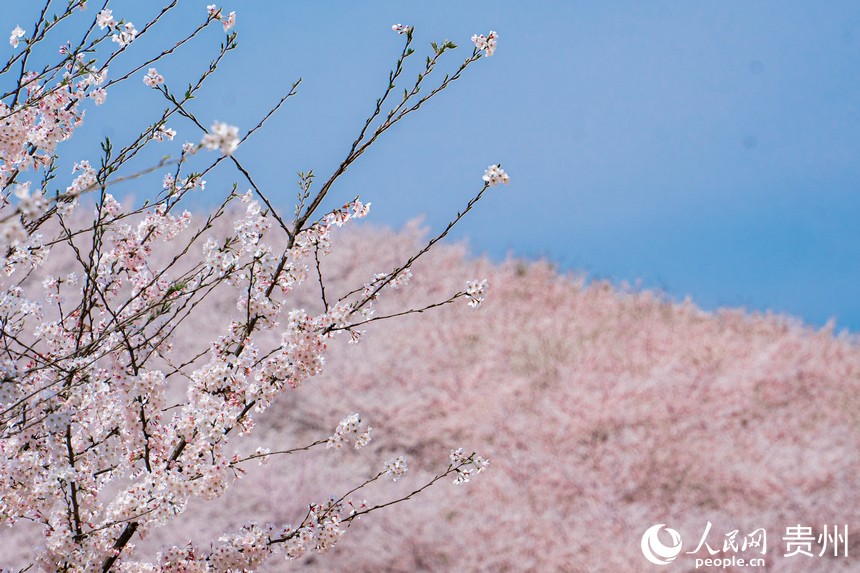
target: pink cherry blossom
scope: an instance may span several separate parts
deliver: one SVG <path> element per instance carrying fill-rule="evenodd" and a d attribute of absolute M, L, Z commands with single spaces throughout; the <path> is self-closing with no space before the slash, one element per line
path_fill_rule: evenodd
<path fill-rule="evenodd" d="M 12 48 L 17 48 L 19 44 L 19 40 L 24 36 L 25 32 L 20 26 L 17 26 L 12 30 L 9 41 Z"/>
<path fill-rule="evenodd" d="M 45 34 L 29 39 L 3 72 L 13 88 L 0 104 L 0 178 L 5 200 L 0 207 L 0 340 L 5 353 L 0 358 L 0 525 L 4 530 L 0 556 L 3 567 L 23 556 L 21 569 L 55 571 L 250 571 L 262 568 L 273 555 L 292 560 L 338 546 L 353 522 L 409 500 L 441 480 L 465 483 L 488 467 L 485 459 L 474 453 L 445 461 L 443 446 L 430 474 L 411 479 L 398 435 L 375 430 L 349 406 L 336 415 L 316 413 L 277 437 L 256 430 L 272 408 L 316 391 L 333 349 L 357 342 L 365 330 L 445 307 L 464 296 L 477 306 L 483 300 L 487 282 L 444 284 L 446 294 L 401 308 L 392 307 L 411 289 L 412 270 L 482 198 L 487 186 L 479 186 L 463 208 L 433 240 L 395 261 L 377 261 L 346 285 L 330 286 L 331 261 L 351 245 L 343 240 L 355 220 L 368 216 L 371 204 L 356 197 L 338 199 L 327 191 L 367 149 L 414 106 L 420 78 L 382 125 L 361 133 L 351 152 L 326 184 L 314 188 L 312 172 L 301 174 L 295 211 L 283 214 L 233 152 L 265 124 L 270 111 L 240 140 L 238 127 L 215 121 L 207 131 L 188 106 L 225 54 L 237 46 L 232 32 L 220 46 L 219 57 L 185 93 L 172 94 L 155 67 L 216 20 L 229 31 L 237 16 L 208 5 L 206 17 L 142 63 L 128 46 L 144 36 L 178 4 L 172 3 L 138 28 L 105 7 L 60 49 L 37 50 Z M 338 465 L 362 458 L 374 471 L 351 470 L 348 483 L 332 480 L 340 494 L 308 492 L 295 512 L 265 520 L 247 514 L 201 542 L 164 538 L 155 550 L 145 545 L 171 524 L 206 507 L 223 508 L 226 492 L 260 463 L 277 463 L 312 450 Z M 68 142 L 85 120 L 97 124 L 108 90 L 121 99 L 127 91 L 113 86 L 134 78 L 144 69 L 143 83 L 160 102 L 151 109 L 133 109 L 139 133 L 115 133 L 96 146 Z M 209 189 L 217 206 L 209 213 L 187 211 L 188 194 L 205 188 L 208 177 L 217 177 Z M 46 22 L 66 22 L 70 29 L 83 2 L 47 6 Z M 200 144 L 173 142 L 180 126 L 199 135 Z M 442 92 L 455 77 L 443 77 L 421 102 Z M 412 488 L 407 495 L 386 481 L 386 477 Z M 15 28 L 10 43 L 17 47 L 24 30 Z M 221 153 L 191 157 L 201 146 Z M 108 64 L 114 69 L 132 70 L 109 79 Z M 24 531 L 27 543 L 7 543 Z M 299 488 L 306 476 L 290 471 Z M 458 73 L 477 60 L 473 53 Z M 307 428 L 317 434 L 305 442 Z"/>
<path fill-rule="evenodd" d="M 202 138 L 201 143 L 205 148 L 210 150 L 219 149 L 226 155 L 230 155 L 235 151 L 239 144 L 238 127 L 215 121 L 211 127 L 209 132 Z"/>
<path fill-rule="evenodd" d="M 160 74 L 158 72 L 156 68 L 149 68 L 148 73 L 143 77 L 144 84 L 150 87 L 155 87 L 159 85 L 164 83 L 164 77 Z"/>

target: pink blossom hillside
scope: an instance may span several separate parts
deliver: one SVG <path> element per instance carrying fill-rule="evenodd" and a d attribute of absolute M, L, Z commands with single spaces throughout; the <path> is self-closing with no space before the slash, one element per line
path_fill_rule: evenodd
<path fill-rule="evenodd" d="M 491 286 L 485 303 L 477 310 L 463 302 L 387 321 L 387 336 L 377 336 L 379 323 L 369 322 L 358 346 L 338 341 L 327 355 L 325 373 L 282 395 L 262 417 L 249 440 L 274 450 L 302 447 L 329 435 L 344 415 L 355 411 L 373 427 L 373 441 L 366 449 L 321 449 L 273 457 L 264 467 L 250 464 L 245 475 L 223 495 L 223 503 L 195 506 L 183 515 L 136 544 L 154 556 L 163 544 L 203 543 L 252 519 L 261 523 L 302 519 L 308 500 L 348 491 L 359 474 L 372 477 L 386 459 L 405 453 L 410 469 L 403 479 L 367 491 L 368 506 L 404 496 L 445 467 L 451 444 L 482 453 L 492 464 L 474 483 L 453 486 L 449 478 L 403 502 L 356 520 L 333 551 L 292 563 L 269 561 L 265 571 L 555 571 L 607 572 L 660 570 L 646 561 L 639 547 L 642 534 L 651 524 L 664 523 L 684 533 L 684 551 L 693 550 L 709 521 L 714 525 L 707 543 L 720 549 L 725 532 L 767 529 L 767 571 L 858 571 L 852 527 L 860 527 L 860 349 L 854 340 L 779 317 L 750 315 L 736 309 L 707 314 L 692 304 L 674 304 L 651 292 L 631 292 L 561 274 L 548 264 L 510 261 L 501 265 L 470 257 L 464 246 L 442 246 L 417 265 L 411 282 L 385 298 L 385 313 L 430 304 L 474 277 L 487 277 Z M 345 230 L 335 238 L 339 246 L 324 262 L 327 292 L 333 295 L 395 265 L 424 242 L 413 225 L 400 233 L 367 227 Z M 825 524 L 849 524 L 849 557 L 784 557 L 781 538 L 787 525 L 811 525 L 818 536 Z M 194 332 L 224 328 L 236 302 L 227 296 L 213 300 L 206 316 L 186 325 L 185 344 L 194 345 Z M 22 530 L 0 533 L 0 562 L 18 558 L 16 545 L 27 544 Z M 292 304 L 315 309 L 320 306 L 318 285 L 308 280 Z M 665 571 L 693 571 L 693 556 L 682 556 Z"/>
<path fill-rule="evenodd" d="M 624 571 L 648 569 L 639 548 L 640 535 L 651 524 L 665 522 L 698 538 L 709 520 L 715 525 L 711 546 L 727 531 L 766 528 L 772 535 L 767 561 L 774 571 L 856 569 L 856 561 L 821 558 L 813 563 L 783 558 L 779 538 L 787 525 L 839 523 L 860 524 L 858 429 L 860 406 L 860 350 L 853 342 L 776 317 L 749 316 L 737 310 L 708 314 L 689 304 L 673 304 L 652 293 L 631 293 L 557 274 L 548 264 L 512 261 L 501 265 L 470 259 L 462 247 L 447 247 L 432 254 L 390 310 L 420 306 L 460 286 L 463 277 L 488 277 L 492 290 L 481 310 L 462 304 L 389 322 L 394 334 L 375 336 L 373 323 L 359 345 L 335 347 L 322 377 L 285 397 L 266 418 L 265 434 L 285 446 L 303 445 L 327 432 L 345 412 L 359 412 L 374 424 L 376 453 L 322 452 L 316 457 L 275 460 L 228 491 L 230 510 L 212 519 L 246 519 L 260 511 L 277 520 L 301 512 L 304 500 L 329 493 L 317 484 L 339 491 L 352 484 L 337 477 L 372 472 L 380 460 L 402 450 L 410 454 L 410 470 L 427 478 L 447 456 L 446 444 L 456 443 L 486 454 L 493 463 L 485 478 L 467 486 L 430 488 L 414 499 L 363 519 L 333 552 L 315 562 L 321 572 L 344 566 L 363 571 L 461 570 L 492 571 Z M 401 234 L 365 229 L 345 234 L 327 269 L 331 293 L 391 266 L 422 242 L 414 229 Z M 425 481 L 414 475 L 397 486 L 398 492 Z M 276 476 L 304 475 L 299 484 Z M 314 304 L 316 292 L 306 292 L 308 306 Z M 204 524 L 187 524 L 189 536 Z"/>

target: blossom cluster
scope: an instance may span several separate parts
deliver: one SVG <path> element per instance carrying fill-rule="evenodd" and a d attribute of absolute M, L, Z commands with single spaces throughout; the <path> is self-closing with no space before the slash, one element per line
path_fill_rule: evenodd
<path fill-rule="evenodd" d="M 63 80 L 53 86 L 41 75 L 34 72 L 23 72 L 19 81 L 18 99 L 10 103 L 0 100 L 0 179 L 0 188 L 11 189 L 16 201 L 4 205 L 5 216 L 0 218 L 0 248 L 12 251 L 6 260 L 5 271 L 9 272 L 20 263 L 35 265 L 45 252 L 41 247 L 41 234 L 27 232 L 24 224 L 33 224 L 54 207 L 58 213 L 68 215 L 76 204 L 76 197 L 84 186 L 92 183 L 92 173 L 85 161 L 75 165 L 75 171 L 83 170 L 78 179 L 54 203 L 47 197 L 44 189 L 39 189 L 29 181 L 15 182 L 27 172 L 53 168 L 58 145 L 70 138 L 83 121 L 84 111 L 79 107 L 88 96 L 98 104 L 104 101 L 107 92 L 101 87 L 107 79 L 107 69 L 96 70 L 80 57 L 68 59 L 63 67 Z M 20 217 L 9 216 L 8 206 L 15 210 Z M 12 38 L 20 37 L 17 28 Z"/>
<path fill-rule="evenodd" d="M 123 567 L 123 571 L 157 571 L 161 573 L 215 573 L 225 571 L 254 571 L 269 557 L 278 555 L 290 560 L 299 559 L 308 552 L 325 552 L 334 547 L 344 533 L 343 521 L 364 505 L 351 502 L 345 503 L 331 497 L 326 502 L 310 504 L 306 517 L 298 527 L 289 524 L 260 526 L 255 524 L 246 525 L 239 532 L 222 535 L 207 548 L 197 547 L 191 544 L 180 547 L 173 546 L 161 552 L 157 569 L 149 564 L 126 562 Z"/>
<path fill-rule="evenodd" d="M 216 121 L 212 125 L 209 132 L 201 140 L 202 145 L 207 149 L 211 150 L 220 149 L 224 155 L 230 155 L 235 151 L 239 144 L 238 127 Z"/>
<path fill-rule="evenodd" d="M 351 435 L 355 441 L 354 448 L 359 449 L 368 445 L 371 440 L 372 427 L 368 426 L 360 432 L 362 420 L 358 413 L 354 413 L 343 418 L 338 425 L 333 435 L 329 437 L 326 446 L 328 448 L 340 448 L 349 442 Z"/>
<path fill-rule="evenodd" d="M 384 466 L 384 472 L 386 476 L 390 477 L 392 481 L 398 481 L 405 475 L 408 469 L 408 465 L 406 460 L 402 455 L 387 461 Z"/>
<path fill-rule="evenodd" d="M 210 17 L 215 19 L 221 21 L 225 33 L 235 26 L 236 20 L 236 12 L 232 11 L 225 17 L 223 16 L 220 8 L 218 8 L 216 4 L 207 5 L 207 12 Z"/>
<path fill-rule="evenodd" d="M 159 85 L 164 83 L 164 77 L 160 74 L 158 72 L 156 68 L 149 68 L 147 73 L 143 79 L 144 84 L 150 87 L 155 87 Z"/>
<path fill-rule="evenodd" d="M 485 470 L 489 465 L 489 461 L 476 453 L 465 455 L 463 448 L 459 448 L 455 450 L 451 450 L 449 458 L 456 475 L 454 482 L 456 484 L 468 483 L 471 479 Z"/>
<path fill-rule="evenodd" d="M 500 165 L 490 165 L 488 168 L 482 178 L 489 186 L 496 186 L 500 184 L 509 184 L 510 179 L 507 173 L 502 169 Z"/>
<path fill-rule="evenodd" d="M 467 281 L 465 292 L 469 300 L 469 307 L 478 308 L 482 304 L 485 299 L 486 294 L 489 289 L 489 282 L 485 279 L 480 280 Z"/>
<path fill-rule="evenodd" d="M 24 37 L 25 33 L 24 29 L 17 25 L 11 32 L 9 42 L 12 48 L 17 48 L 19 44 L 20 39 Z"/>
<path fill-rule="evenodd" d="M 490 31 L 486 38 L 483 34 L 477 35 L 473 35 L 471 39 L 478 51 L 483 51 L 485 56 L 489 57 L 494 55 L 498 38 L 498 33 L 494 31 Z"/>
<path fill-rule="evenodd" d="M 111 40 L 123 48 L 136 39 L 138 31 L 132 22 L 118 22 L 113 16 L 112 10 L 105 8 L 96 16 L 96 22 L 100 29 L 108 29 L 114 32 L 111 36 Z"/>

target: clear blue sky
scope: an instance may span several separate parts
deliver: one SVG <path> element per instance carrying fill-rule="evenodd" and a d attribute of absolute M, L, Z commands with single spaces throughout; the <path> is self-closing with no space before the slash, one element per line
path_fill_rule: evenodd
<path fill-rule="evenodd" d="M 458 231 L 480 253 L 550 258 L 566 269 L 586 271 L 592 276 L 662 288 L 674 299 L 687 295 L 707 309 L 728 305 L 793 314 L 816 326 L 834 317 L 839 327 L 860 332 L 860 4 L 853 2 L 550 2 L 246 1 L 223 4 L 238 13 L 239 47 L 193 108 L 204 121 L 218 119 L 247 128 L 297 77 L 305 78 L 300 93 L 238 156 L 254 170 L 263 188 L 286 205 L 295 194 L 295 171 L 313 169 L 323 177 L 340 161 L 383 87 L 402 39 L 389 29 L 394 22 L 415 25 L 419 56 L 430 40 L 452 39 L 462 46 L 448 62 L 451 67 L 469 51 L 469 36 L 495 29 L 501 35 L 495 57 L 479 62 L 463 80 L 410 121 L 404 122 L 354 167 L 336 190 L 339 201 L 356 194 L 374 203 L 372 221 L 397 226 L 421 213 L 432 227 L 442 226 L 476 188 L 488 163 L 502 162 L 513 182 L 492 195 Z M 106 133 L 119 137 L 145 122 L 137 110 L 164 106 L 137 80 L 109 98 L 96 130 L 84 131 L 77 143 L 82 154 Z M 170 81 L 188 82 L 220 36 L 213 31 L 158 68 Z M 156 33 L 169 38 L 202 16 L 207 1 L 184 0 L 182 10 Z M 114 15 L 140 21 L 158 5 L 153 2 L 115 2 Z M 23 7 L 4 13 L 9 30 L 37 8 L 29 2 L 16 2 Z M 200 138 L 189 125 L 178 122 L 179 140 Z M 212 194 L 228 185 L 209 177 Z"/>

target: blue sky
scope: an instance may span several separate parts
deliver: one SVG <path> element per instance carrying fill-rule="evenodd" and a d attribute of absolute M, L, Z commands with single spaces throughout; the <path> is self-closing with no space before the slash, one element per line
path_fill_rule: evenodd
<path fill-rule="evenodd" d="M 374 203 L 371 221 L 398 226 L 422 213 L 433 228 L 441 227 L 478 187 L 485 166 L 501 161 L 513 182 L 494 193 L 454 234 L 489 256 L 548 257 L 562 268 L 662 289 L 677 300 L 687 295 L 703 307 L 735 306 L 793 314 L 816 326 L 834 317 L 838 327 L 860 332 L 860 161 L 860 4 L 849 2 L 422 2 L 246 1 L 225 2 L 224 9 L 238 12 L 239 51 L 233 52 L 193 108 L 203 121 L 218 119 L 246 128 L 299 77 L 305 79 L 299 93 L 238 156 L 253 169 L 262 188 L 284 205 L 292 204 L 297 170 L 313 169 L 323 178 L 339 163 L 384 85 L 402 39 L 389 29 L 395 23 L 415 25 L 418 57 L 429 51 L 429 41 L 448 38 L 462 45 L 446 63 L 452 70 L 469 49 L 469 36 L 494 29 L 501 35 L 496 56 L 477 63 L 456 86 L 388 134 L 333 190 L 339 202 L 357 194 Z M 98 137 L 120 137 L 146 124 L 141 110 L 163 108 L 156 95 L 136 81 L 117 90 L 75 141 L 82 155 L 96 157 Z M 169 82 L 187 83 L 212 52 L 221 35 L 213 30 L 159 67 Z M 186 0 L 179 11 L 136 48 L 146 54 L 202 17 L 207 2 Z M 154 2 L 114 2 L 114 15 L 140 21 L 157 8 Z M 6 13 L 10 29 L 38 8 L 20 1 L 18 8 Z M 225 170 L 222 178 L 209 177 L 207 193 L 218 194 L 236 177 Z M 179 140 L 200 138 L 189 125 L 178 123 Z"/>

